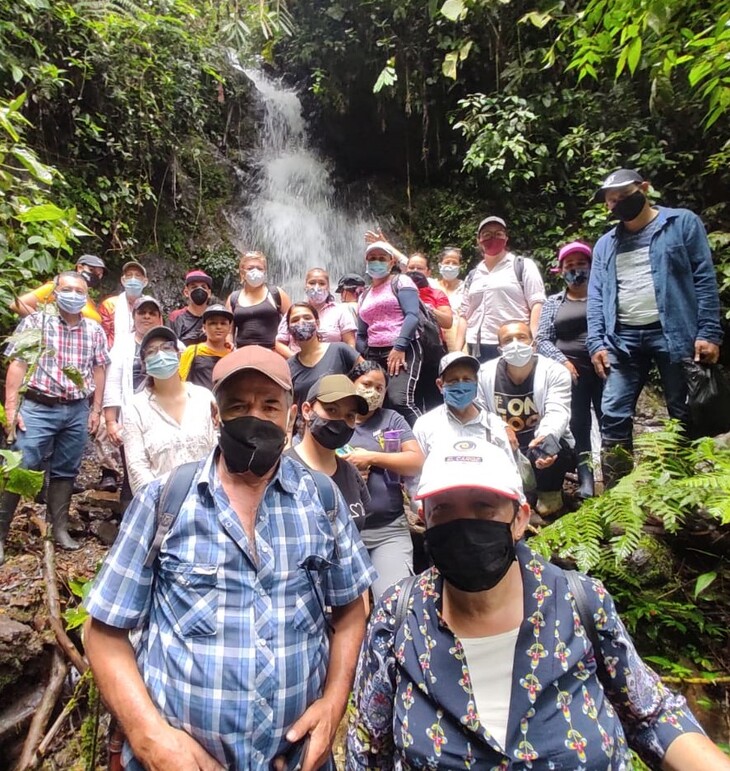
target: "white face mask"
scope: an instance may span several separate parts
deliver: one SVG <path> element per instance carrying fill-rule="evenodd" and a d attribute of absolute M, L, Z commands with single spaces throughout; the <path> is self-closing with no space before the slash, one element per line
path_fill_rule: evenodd
<path fill-rule="evenodd" d="M 450 264 L 439 264 L 439 270 L 440 274 L 444 279 L 448 280 L 452 280 L 457 278 L 460 270 L 459 266 Z"/>
<path fill-rule="evenodd" d="M 253 287 L 261 286 L 265 281 L 266 276 L 265 271 L 258 268 L 252 268 L 245 271 L 245 275 L 246 283 Z"/>
<path fill-rule="evenodd" d="M 502 356 L 509 364 L 518 367 L 524 366 L 530 362 L 534 354 L 533 345 L 514 340 L 501 348 Z"/>

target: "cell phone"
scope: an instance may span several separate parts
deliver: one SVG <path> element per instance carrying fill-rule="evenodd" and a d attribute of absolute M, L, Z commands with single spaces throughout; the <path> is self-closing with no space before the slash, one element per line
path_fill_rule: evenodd
<path fill-rule="evenodd" d="M 301 771 L 302 766 L 309 744 L 309 734 L 297 742 L 290 744 L 283 756 L 285 762 L 284 771 Z"/>
<path fill-rule="evenodd" d="M 556 455 L 560 452 L 560 444 L 553 436 L 548 434 L 539 445 L 530 448 L 529 454 L 532 459 L 546 458 Z"/>

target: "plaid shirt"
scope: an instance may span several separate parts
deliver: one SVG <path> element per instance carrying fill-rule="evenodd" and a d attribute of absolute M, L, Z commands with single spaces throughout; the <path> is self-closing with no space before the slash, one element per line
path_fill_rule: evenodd
<path fill-rule="evenodd" d="M 91 616 L 113 627 L 126 629 L 143 628 L 136 650 L 138 664 L 152 701 L 170 724 L 189 733 L 226 768 L 269 770 L 272 759 L 288 747 L 284 736 L 289 727 L 322 692 L 329 660 L 329 644 L 323 606 L 344 606 L 363 594 L 376 575 L 339 492 L 336 518 L 331 523 L 320 503 L 313 478 L 301 465 L 284 456 L 265 492 L 256 514 L 256 557 L 222 486 L 215 465 L 215 450 L 206 460 L 161 549 L 157 571 L 143 566 L 156 526 L 155 508 L 164 478 L 143 487 L 126 512 L 119 535 L 85 603 Z M 142 771 L 125 746 L 125 769 Z"/>
<path fill-rule="evenodd" d="M 40 346 L 43 352 L 31 374 L 28 386 L 49 396 L 72 400 L 88 397 L 94 390 L 93 369 L 98 366 L 107 366 L 110 362 L 106 339 L 100 324 L 83 316 L 75 326 L 70 326 L 61 316 L 40 310 L 24 318 L 17 327 L 15 334 L 28 333 L 29 342 L 19 341 L 11 342 L 6 348 L 5 354 L 10 359 L 16 359 L 29 363 Z M 64 373 L 63 369 L 79 371 L 82 379 L 82 386 L 77 385 Z M 32 340 L 31 330 L 40 330 L 40 339 Z"/>
<path fill-rule="evenodd" d="M 569 360 L 556 346 L 557 334 L 555 328 L 555 320 L 566 295 L 566 291 L 564 290 L 556 294 L 549 296 L 543 305 L 540 317 L 536 340 L 537 352 L 564 364 Z"/>

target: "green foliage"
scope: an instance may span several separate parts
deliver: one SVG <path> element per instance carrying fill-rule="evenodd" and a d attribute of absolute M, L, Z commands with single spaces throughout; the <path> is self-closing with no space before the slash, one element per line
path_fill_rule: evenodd
<path fill-rule="evenodd" d="M 719 447 L 709 438 L 687 443 L 676 421 L 668 421 L 661 431 L 641 434 L 636 441 L 636 463 L 632 472 L 600 497 L 584 502 L 578 510 L 545 527 L 529 542 L 541 554 L 575 561 L 579 568 L 603 579 L 618 602 L 623 620 L 642 648 L 675 661 L 678 649 L 696 666 L 709 671 L 723 667 L 722 659 L 712 661 L 707 652 L 719 646 L 726 635 L 728 609 L 723 586 L 727 567 L 722 557 L 700 554 L 685 556 L 681 572 L 674 564 L 672 551 L 661 541 L 646 535 L 646 525 L 662 526 L 668 542 L 684 528 L 706 522 L 708 528 L 730 524 L 730 450 Z"/>
<path fill-rule="evenodd" d="M 71 579 L 68 583 L 69 588 L 73 595 L 79 599 L 78 605 L 72 607 L 68 606 L 64 611 L 62 615 L 65 622 L 67 630 L 71 630 L 81 627 L 89 617 L 88 611 L 85 609 L 84 604 L 90 592 L 93 583 L 93 579 Z"/>
<path fill-rule="evenodd" d="M 674 534 L 691 518 L 695 518 L 699 512 L 722 525 L 730 523 L 730 450 L 719 448 L 710 437 L 690 443 L 685 440 L 678 422 L 669 420 L 662 431 L 642 433 L 636 440 L 636 461 L 633 470 L 612 488 L 599 497 L 585 501 L 579 510 L 544 528 L 531 542 L 532 547 L 548 556 L 556 552 L 560 557 L 575 559 L 581 569 L 586 571 L 607 564 L 619 570 L 637 548 L 648 520 L 661 523 L 668 534 Z"/>

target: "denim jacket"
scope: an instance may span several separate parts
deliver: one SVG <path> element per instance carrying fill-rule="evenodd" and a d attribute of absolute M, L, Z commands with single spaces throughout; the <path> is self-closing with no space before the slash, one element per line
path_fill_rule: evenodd
<path fill-rule="evenodd" d="M 657 207 L 659 212 L 657 227 L 650 243 L 649 254 L 660 320 L 672 361 L 693 355 L 695 341 L 699 339 L 718 344 L 722 342 L 719 296 L 715 271 L 705 230 L 700 218 L 689 210 Z M 587 314 L 588 324 L 587 346 L 591 356 L 603 348 L 628 355 L 617 327 L 618 305 L 616 258 L 620 230 L 623 226 L 619 224 L 598 240 L 594 249 L 589 285 Z"/>

